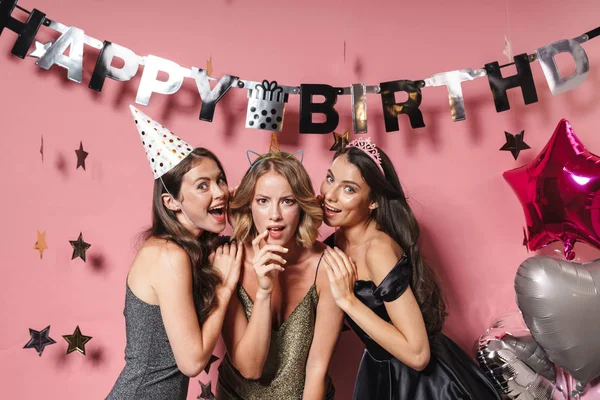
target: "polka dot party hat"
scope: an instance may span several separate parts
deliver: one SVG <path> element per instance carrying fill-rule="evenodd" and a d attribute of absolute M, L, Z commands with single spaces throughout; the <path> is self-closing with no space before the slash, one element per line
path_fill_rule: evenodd
<path fill-rule="evenodd" d="M 193 147 L 183 140 L 136 108 L 130 105 L 130 109 L 147 156 L 154 174 L 155 179 L 159 178 L 174 167 L 193 151 Z"/>

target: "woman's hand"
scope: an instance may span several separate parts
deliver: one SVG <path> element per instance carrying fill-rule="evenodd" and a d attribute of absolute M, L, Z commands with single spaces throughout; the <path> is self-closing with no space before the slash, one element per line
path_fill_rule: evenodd
<path fill-rule="evenodd" d="M 324 253 L 324 258 L 327 275 L 329 279 L 332 295 L 337 305 L 343 310 L 355 299 L 354 290 L 354 286 L 357 279 L 357 268 L 353 260 L 349 258 L 346 254 L 336 247 L 332 249 L 328 246 Z"/>
<path fill-rule="evenodd" d="M 252 260 L 253 267 L 256 273 L 258 280 L 258 288 L 268 295 L 273 291 L 274 281 L 279 271 L 284 272 L 282 265 L 287 263 L 287 261 L 277 253 L 287 253 L 288 249 L 278 245 L 266 244 L 261 246 L 261 242 L 268 236 L 268 229 L 265 232 L 259 235 L 252 241 L 252 245 L 254 252 L 254 256 Z"/>
<path fill-rule="evenodd" d="M 212 265 L 220 274 L 222 278 L 222 283 L 223 287 L 232 291 L 236 288 L 240 275 L 243 252 L 243 244 L 234 242 L 231 244 L 225 244 L 218 247 L 209 259 Z"/>

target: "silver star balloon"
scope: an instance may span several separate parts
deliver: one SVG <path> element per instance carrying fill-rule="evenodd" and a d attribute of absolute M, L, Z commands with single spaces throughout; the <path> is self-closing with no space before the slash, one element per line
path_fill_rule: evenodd
<path fill-rule="evenodd" d="M 28 54 L 29 57 L 35 58 L 39 58 L 43 56 L 49 48 L 53 45 L 54 41 L 51 41 L 47 43 L 42 43 L 38 41 L 35 41 L 35 50 Z"/>

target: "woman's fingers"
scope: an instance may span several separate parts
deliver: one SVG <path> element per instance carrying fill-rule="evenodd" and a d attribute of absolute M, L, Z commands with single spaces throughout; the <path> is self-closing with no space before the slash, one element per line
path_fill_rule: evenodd
<path fill-rule="evenodd" d="M 271 263 L 271 264 L 264 265 L 260 267 L 256 268 L 256 271 L 259 276 L 266 276 L 269 272 L 274 271 L 278 271 L 282 272 L 286 270 L 283 267 L 278 264 Z"/>
<path fill-rule="evenodd" d="M 333 252 L 342 260 L 344 268 L 345 268 L 348 275 L 353 276 L 354 274 L 353 268 L 351 264 L 348 256 L 338 248 L 336 247 L 335 246 Z"/>
<path fill-rule="evenodd" d="M 324 259 L 324 265 L 323 265 L 329 280 L 330 284 L 333 284 L 336 278 L 331 267 L 327 261 L 328 260 Z"/>
<path fill-rule="evenodd" d="M 317 201 L 319 204 L 319 206 L 322 206 L 324 201 L 324 196 L 322 194 L 318 194 L 316 197 Z"/>
<path fill-rule="evenodd" d="M 266 231 L 258 235 L 257 236 L 252 242 L 252 246 L 254 251 L 255 256 L 260 250 L 260 242 L 267 237 L 268 233 L 268 230 L 264 230 Z"/>
<path fill-rule="evenodd" d="M 324 254 L 324 258 L 327 263 L 329 266 L 333 274 L 337 279 L 341 276 L 341 272 L 337 262 L 333 257 L 329 248 L 325 250 Z"/>
<path fill-rule="evenodd" d="M 280 264 L 286 264 L 287 262 L 284 258 L 274 253 L 268 252 L 263 255 L 260 259 L 255 262 L 255 265 L 260 266 L 266 265 L 269 261 L 273 262 L 277 262 Z"/>
<path fill-rule="evenodd" d="M 255 253 L 254 258 L 257 259 L 261 257 L 265 254 L 269 252 L 273 252 L 286 253 L 288 252 L 288 249 L 284 247 L 279 245 L 267 244 L 262 247 L 258 252 L 259 253 Z"/>
<path fill-rule="evenodd" d="M 240 267 L 241 265 L 241 264 L 243 256 L 243 250 L 244 248 L 242 243 L 240 242 L 238 242 L 236 248 L 237 246 L 236 255 L 236 262 Z"/>
<path fill-rule="evenodd" d="M 222 247 L 222 251 L 224 256 L 229 256 L 230 251 L 230 247 L 229 244 L 226 243 L 221 246 Z"/>
<path fill-rule="evenodd" d="M 330 257 L 332 258 L 337 265 L 340 275 L 347 275 L 348 271 L 344 262 L 343 258 L 333 249 L 332 248 L 329 252 Z"/>

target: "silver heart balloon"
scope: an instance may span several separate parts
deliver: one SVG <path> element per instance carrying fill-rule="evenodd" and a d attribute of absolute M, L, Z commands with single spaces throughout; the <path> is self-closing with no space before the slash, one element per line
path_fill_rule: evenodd
<path fill-rule="evenodd" d="M 583 392 L 585 386 L 593 379 L 600 376 L 600 259 L 582 264 L 545 256 L 537 256 L 526 259 L 520 266 L 515 277 L 515 289 L 517 296 L 517 303 L 523 315 L 525 322 L 534 338 L 544 348 L 550 359 L 577 380 L 576 394 Z"/>
<path fill-rule="evenodd" d="M 549 359 L 543 348 L 542 348 L 532 336 L 516 337 L 507 334 L 501 341 L 505 347 L 512 350 L 517 358 L 525 363 L 536 372 L 554 384 L 556 380 L 556 371 L 553 364 Z"/>
<path fill-rule="evenodd" d="M 521 313 L 517 310 L 507 312 L 496 319 L 491 325 L 479 338 L 475 344 L 476 358 L 481 368 L 498 390 L 509 398 L 515 400 L 553 400 L 564 399 L 563 388 L 552 383 L 556 381 L 556 370 L 541 347 L 531 336 L 524 323 Z"/>
<path fill-rule="evenodd" d="M 476 358 L 480 366 L 486 374 L 500 391 L 511 399 L 516 400 L 549 400 L 559 398 L 552 384 L 532 369 L 513 352 L 502 340 L 496 339 L 483 340 L 479 339 L 477 346 L 477 354 Z"/>

